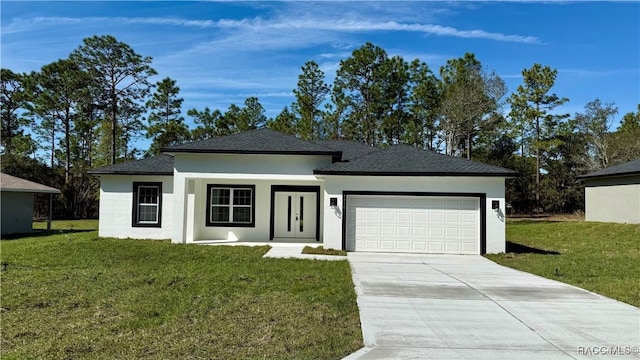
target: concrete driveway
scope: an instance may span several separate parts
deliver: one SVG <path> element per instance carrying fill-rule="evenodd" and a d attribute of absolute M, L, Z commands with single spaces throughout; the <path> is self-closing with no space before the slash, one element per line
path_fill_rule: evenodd
<path fill-rule="evenodd" d="M 578 359 L 637 358 L 640 345 L 640 309 L 575 287 L 498 265 L 480 256 L 408 255 L 349 253 L 348 258 L 351 265 L 360 311 L 365 347 L 345 359 Z"/>

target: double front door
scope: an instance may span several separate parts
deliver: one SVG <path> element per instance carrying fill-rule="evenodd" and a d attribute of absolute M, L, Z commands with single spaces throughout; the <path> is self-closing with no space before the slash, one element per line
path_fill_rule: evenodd
<path fill-rule="evenodd" d="M 274 217 L 275 229 L 274 238 L 316 238 L 317 200 L 317 193 L 313 192 L 293 192 L 280 191 L 275 192 Z"/>

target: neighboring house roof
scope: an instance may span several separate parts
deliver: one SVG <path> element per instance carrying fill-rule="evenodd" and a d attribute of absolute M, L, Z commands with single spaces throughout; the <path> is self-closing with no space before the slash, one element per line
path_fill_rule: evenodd
<path fill-rule="evenodd" d="M 605 168 L 581 176 L 578 178 L 586 179 L 608 177 L 615 177 L 635 175 L 640 175 L 640 159 L 616 165 L 611 167 Z"/>
<path fill-rule="evenodd" d="M 339 160 L 341 155 L 340 151 L 334 150 L 322 145 L 307 141 L 266 128 L 261 128 L 231 135 L 219 137 L 163 148 L 162 151 L 169 153 L 211 153 L 234 154 L 270 154 L 313 155 L 331 155 L 334 159 Z"/>
<path fill-rule="evenodd" d="M 421 149 L 408 145 L 396 145 L 359 157 L 352 161 L 335 163 L 325 168 L 314 171 L 315 174 L 334 175 L 357 175 L 380 176 L 499 176 L 510 177 L 517 176 L 518 172 L 508 169 L 455 157 L 439 154 L 435 152 Z"/>
<path fill-rule="evenodd" d="M 133 175 L 173 175 L 174 169 L 174 165 L 173 156 L 166 154 L 158 155 L 142 159 L 119 164 L 111 165 L 88 171 L 89 174 L 97 175 L 110 174 Z"/>
<path fill-rule="evenodd" d="M 16 192 L 39 193 L 44 193 L 59 194 L 61 191 L 58 189 L 34 182 L 24 179 L 9 175 L 4 173 L 0 173 L 0 190 L 3 191 Z"/>
<path fill-rule="evenodd" d="M 374 147 L 360 142 L 348 140 L 313 140 L 314 143 L 324 146 L 330 149 L 336 150 L 342 152 L 342 161 L 352 160 L 359 157 L 363 156 L 376 151 L 380 150 L 380 148 Z"/>

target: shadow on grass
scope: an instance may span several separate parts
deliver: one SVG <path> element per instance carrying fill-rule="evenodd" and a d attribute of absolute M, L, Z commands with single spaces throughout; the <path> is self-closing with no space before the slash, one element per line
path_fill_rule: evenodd
<path fill-rule="evenodd" d="M 506 253 L 527 254 L 531 254 L 554 255 L 560 255 L 560 253 L 556 251 L 551 251 L 535 248 L 520 244 L 508 241 L 506 243 Z"/>
<path fill-rule="evenodd" d="M 532 225 L 547 224 L 551 224 L 564 223 L 569 221 L 558 220 L 544 219 L 545 220 L 527 219 L 509 219 L 510 223 L 514 225 Z"/>
<path fill-rule="evenodd" d="M 96 229 L 77 229 L 55 230 L 41 230 L 37 229 L 30 233 L 23 233 L 2 235 L 1 241 L 10 240 L 18 240 L 26 238 L 41 237 L 49 236 L 54 235 L 69 234 L 87 232 L 96 231 Z"/>

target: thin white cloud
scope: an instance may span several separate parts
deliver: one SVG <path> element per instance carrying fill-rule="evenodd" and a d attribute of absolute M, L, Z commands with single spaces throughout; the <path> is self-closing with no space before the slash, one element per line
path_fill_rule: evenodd
<path fill-rule="evenodd" d="M 478 29 L 463 30 L 448 26 L 433 24 L 405 23 L 394 21 L 372 21 L 352 19 L 337 20 L 312 18 L 293 20 L 288 18 L 268 20 L 259 18 L 235 20 L 231 19 L 209 20 L 195 20 L 179 18 L 166 17 L 84 17 L 80 18 L 66 17 L 36 17 L 30 19 L 16 20 L 1 30 L 3 34 L 24 31 L 34 26 L 75 25 L 81 23 L 116 23 L 124 25 L 134 25 L 138 24 L 203 28 L 234 29 L 243 29 L 256 31 L 275 30 L 307 30 L 345 32 L 391 31 L 414 32 L 430 35 L 492 40 L 497 41 L 534 44 L 542 42 L 536 37 L 492 32 Z"/>

